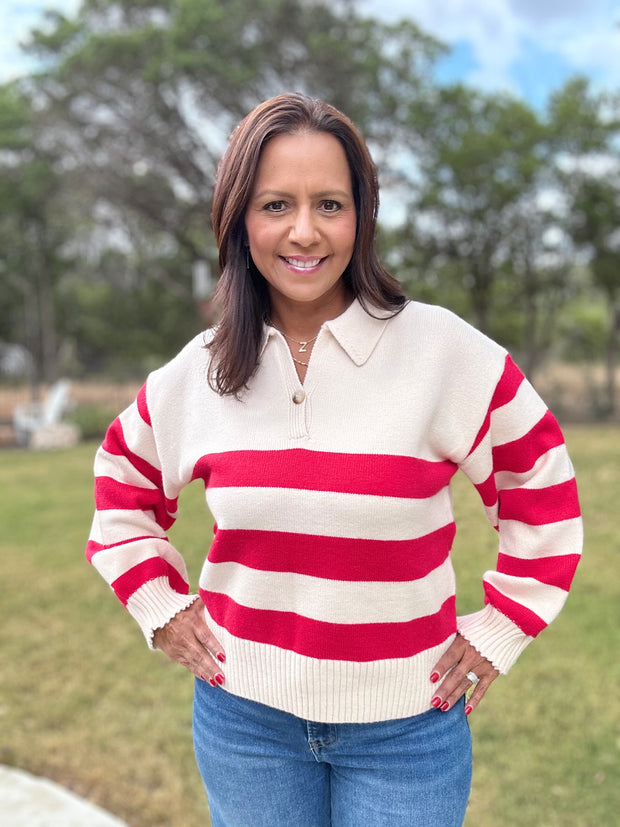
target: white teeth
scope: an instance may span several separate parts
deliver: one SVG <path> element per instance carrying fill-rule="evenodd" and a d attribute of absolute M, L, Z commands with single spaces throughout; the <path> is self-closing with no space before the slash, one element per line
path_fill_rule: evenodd
<path fill-rule="evenodd" d="M 293 266 L 297 268 L 303 269 L 315 267 L 320 263 L 321 259 L 319 258 L 311 260 L 302 261 L 292 258 L 285 258 L 286 262 Z"/>

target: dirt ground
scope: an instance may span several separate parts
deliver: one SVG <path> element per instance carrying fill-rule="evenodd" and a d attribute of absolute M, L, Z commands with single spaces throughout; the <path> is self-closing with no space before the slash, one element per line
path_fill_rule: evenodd
<path fill-rule="evenodd" d="M 71 405 L 90 404 L 95 404 L 120 410 L 127 406 L 134 398 L 140 387 L 140 383 L 119 383 L 72 382 L 71 389 Z M 16 405 L 28 404 L 32 398 L 32 390 L 27 386 L 0 386 L 0 423 L 10 423 Z M 48 389 L 46 386 L 41 386 L 41 399 L 44 399 Z"/>

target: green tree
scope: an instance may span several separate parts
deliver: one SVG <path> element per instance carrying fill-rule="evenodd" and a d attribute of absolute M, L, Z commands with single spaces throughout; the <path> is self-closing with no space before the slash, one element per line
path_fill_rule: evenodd
<path fill-rule="evenodd" d="M 582 178 L 573 203 L 573 234 L 576 241 L 587 245 L 590 255 L 589 265 L 594 283 L 602 292 L 605 297 L 608 310 L 608 327 L 605 354 L 606 373 L 605 402 L 604 410 L 608 413 L 614 412 L 616 395 L 616 372 L 620 339 L 620 175 L 602 178 L 591 176 Z"/>
<path fill-rule="evenodd" d="M 69 225 L 63 218 L 61 177 L 57 168 L 57 156 L 45 144 L 44 135 L 39 133 L 36 113 L 15 83 L 0 87 L 0 278 L 2 286 L 2 308 L 0 312 L 0 337 L 25 344 L 34 358 L 38 374 L 32 379 L 50 381 L 56 378 L 59 352 L 57 285 L 71 263 L 71 256 L 66 247 L 70 237 Z"/>
<path fill-rule="evenodd" d="M 537 167 L 531 150 L 539 139 L 535 117 L 523 104 L 512 100 L 487 96 L 459 85 L 439 90 L 431 103 L 425 126 L 425 151 L 420 155 L 422 180 L 417 200 L 410 210 L 412 229 L 430 253 L 431 261 L 450 262 L 470 297 L 474 323 L 482 330 L 489 330 L 494 287 L 499 267 L 507 255 L 507 230 L 515 213 L 515 206 L 534 180 Z"/>
<path fill-rule="evenodd" d="M 184 335 L 201 324 L 192 306 L 193 276 L 204 264 L 215 273 L 217 256 L 209 226 L 210 203 L 217 165 L 231 128 L 260 100 L 283 91 L 299 90 L 328 100 L 348 113 L 365 134 L 390 181 L 389 165 L 408 106 L 431 86 L 433 63 L 443 48 L 411 23 L 386 25 L 360 15 L 353 0 L 257 0 L 249 5 L 241 0 L 85 0 L 73 20 L 53 12 L 32 35 L 30 49 L 43 60 L 46 69 L 26 85 L 45 125 L 46 141 L 60 159 L 64 179 L 80 205 L 84 220 L 76 229 L 72 243 L 81 263 L 62 289 L 63 306 L 70 309 L 67 335 L 77 342 L 78 356 L 94 369 L 108 363 L 96 353 L 99 347 L 116 361 L 121 340 L 128 358 L 143 359 L 148 345 L 135 331 L 145 323 L 140 308 L 151 307 L 156 294 L 188 321 L 178 327 Z M 152 353 L 167 355 L 178 345 L 169 325 L 150 325 Z M 119 318 L 118 294 L 123 294 L 123 320 Z"/>
<path fill-rule="evenodd" d="M 410 114 L 423 141 L 416 137 L 414 162 L 405 173 L 408 189 L 416 195 L 408 205 L 407 220 L 399 232 L 406 239 L 415 239 L 416 252 L 405 250 L 401 258 L 404 265 L 418 274 L 411 290 L 434 295 L 461 314 L 469 316 L 477 327 L 518 352 L 518 358 L 531 377 L 552 345 L 559 310 L 574 294 L 576 286 L 573 276 L 572 249 L 562 225 L 565 200 L 555 170 L 555 147 L 549 122 L 537 115 L 526 103 L 507 96 L 490 96 L 460 85 L 437 89 L 421 106 L 417 101 Z"/>
<path fill-rule="evenodd" d="M 75 165 L 87 171 L 90 188 L 118 214 L 135 213 L 192 259 L 216 262 L 208 226 L 211 195 L 218 161 L 232 126 L 260 100 L 285 90 L 300 90 L 324 98 L 349 113 L 381 153 L 394 139 L 393 124 L 403 100 L 414 99 L 430 81 L 430 69 L 441 47 L 410 23 L 390 27 L 358 15 L 352 0 L 257 0 L 251 4 L 237 0 L 85 0 L 75 21 L 56 14 L 49 16 L 49 25 L 34 32 L 31 48 L 48 61 L 50 68 L 38 81 L 37 95 L 44 96 L 54 139 Z M 189 286 L 189 272 L 180 286 Z"/>
<path fill-rule="evenodd" d="M 605 357 L 606 370 L 605 401 L 602 406 L 602 413 L 612 413 L 615 409 L 616 377 L 620 331 L 620 153 L 618 142 L 620 135 L 620 95 L 599 94 L 593 91 L 585 78 L 575 78 L 552 97 L 550 108 L 557 162 L 557 176 L 562 182 L 566 195 L 568 207 L 565 225 L 573 240 L 576 250 L 585 256 L 595 288 L 603 294 L 608 308 L 608 324 Z"/>

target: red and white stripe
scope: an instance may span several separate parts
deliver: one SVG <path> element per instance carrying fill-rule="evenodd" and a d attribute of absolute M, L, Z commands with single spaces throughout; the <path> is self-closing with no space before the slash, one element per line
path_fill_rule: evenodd
<path fill-rule="evenodd" d="M 134 403 L 113 422 L 96 459 L 96 514 L 86 554 L 151 639 L 152 631 L 194 601 L 184 560 L 166 536 L 177 515 L 179 492 L 191 480 L 202 480 L 216 524 L 214 538 L 198 582 L 208 622 L 227 653 L 226 686 L 232 692 L 318 720 L 375 720 L 424 712 L 431 697 L 428 673 L 457 628 L 502 671 L 507 671 L 522 649 L 557 615 L 565 600 L 581 551 L 581 524 L 574 473 L 555 419 L 505 352 L 441 309 L 412 305 L 387 325 L 354 306 L 348 327 L 339 319 L 315 342 L 313 361 L 328 377 L 337 370 L 339 384 L 306 382 L 307 404 L 296 406 L 289 399 L 296 378 L 284 340 L 272 334 L 248 400 L 221 399 L 206 386 L 206 354 L 200 336 L 167 366 L 151 376 Z M 484 574 L 485 609 L 456 620 L 454 576 L 449 556 L 455 532 L 450 482 L 458 468 L 469 476 L 499 537 L 497 568 Z M 385 374 L 397 390 L 387 404 L 375 388 Z M 394 361 L 393 353 L 413 354 L 411 363 Z M 273 401 L 280 386 L 288 396 Z"/>

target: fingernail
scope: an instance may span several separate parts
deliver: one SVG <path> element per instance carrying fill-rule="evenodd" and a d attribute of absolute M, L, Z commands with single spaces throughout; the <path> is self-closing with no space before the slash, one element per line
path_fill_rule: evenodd
<path fill-rule="evenodd" d="M 218 660 L 222 663 L 224 663 L 226 659 L 225 655 L 223 652 L 219 652 L 216 656 Z"/>
<path fill-rule="evenodd" d="M 441 698 L 437 697 L 434 697 L 431 702 L 431 706 L 435 708 L 439 708 L 442 703 Z"/>
<path fill-rule="evenodd" d="M 439 679 L 440 678 L 440 674 L 436 671 L 434 671 L 430 676 L 430 680 L 432 683 L 436 683 Z"/>
<path fill-rule="evenodd" d="M 223 674 L 219 673 L 215 676 L 215 680 L 219 685 L 223 684 L 223 683 L 225 679 Z"/>
<path fill-rule="evenodd" d="M 208 678 L 205 677 L 207 676 L 201 675 L 199 676 L 201 680 L 206 681 L 204 682 L 208 681 Z"/>
<path fill-rule="evenodd" d="M 441 705 L 440 710 L 445 712 L 446 711 L 448 710 L 450 706 L 449 702 L 446 701 Z"/>
<path fill-rule="evenodd" d="M 210 678 L 209 681 L 210 685 L 213 687 L 217 687 L 218 684 L 217 683 L 214 678 Z"/>
<path fill-rule="evenodd" d="M 469 715 L 473 710 L 473 708 L 470 704 L 466 705 L 464 711 L 466 715 Z"/>

